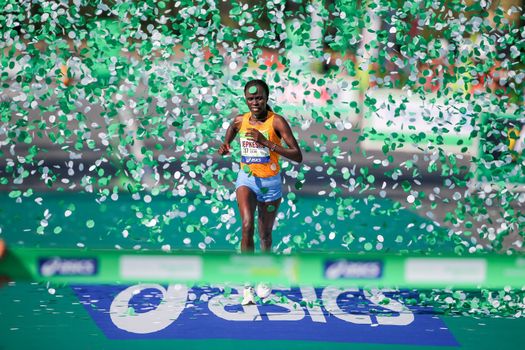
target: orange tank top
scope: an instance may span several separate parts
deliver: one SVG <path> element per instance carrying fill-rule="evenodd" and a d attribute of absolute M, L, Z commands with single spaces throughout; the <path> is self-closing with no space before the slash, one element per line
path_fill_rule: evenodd
<path fill-rule="evenodd" d="M 262 134 L 270 141 L 280 146 L 282 141 L 277 135 L 273 127 L 273 122 L 275 114 L 271 111 L 268 111 L 268 117 L 264 123 L 257 125 L 253 125 L 249 123 L 250 116 L 249 112 L 244 114 L 241 126 L 239 131 L 241 152 L 241 170 L 252 173 L 255 177 L 265 178 L 274 176 L 278 174 L 280 170 L 279 160 L 280 156 L 276 152 L 272 152 L 269 148 L 258 144 L 250 139 L 246 138 L 246 133 L 249 128 L 257 129 Z"/>

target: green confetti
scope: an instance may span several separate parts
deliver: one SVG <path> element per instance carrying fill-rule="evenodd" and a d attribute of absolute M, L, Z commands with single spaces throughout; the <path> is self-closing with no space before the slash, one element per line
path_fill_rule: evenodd
<path fill-rule="evenodd" d="M 14 190 L 9 193 L 9 198 L 17 198 L 21 196 L 22 192 L 18 190 Z"/>

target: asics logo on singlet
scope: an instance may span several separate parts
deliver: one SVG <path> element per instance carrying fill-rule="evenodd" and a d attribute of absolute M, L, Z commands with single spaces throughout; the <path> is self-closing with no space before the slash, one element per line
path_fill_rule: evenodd
<path fill-rule="evenodd" d="M 92 258 L 66 258 L 54 257 L 52 258 L 41 258 L 39 261 L 39 271 L 41 275 L 45 277 L 56 276 L 89 276 L 97 274 L 97 260 Z"/>
<path fill-rule="evenodd" d="M 249 157 L 243 156 L 241 159 L 242 162 L 246 164 L 261 163 L 268 163 L 270 159 L 270 157 Z"/>

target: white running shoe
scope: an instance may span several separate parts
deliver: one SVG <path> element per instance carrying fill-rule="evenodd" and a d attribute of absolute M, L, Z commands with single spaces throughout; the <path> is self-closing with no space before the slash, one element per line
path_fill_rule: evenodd
<path fill-rule="evenodd" d="M 271 294 L 272 290 L 271 285 L 269 284 L 263 283 L 259 283 L 256 287 L 256 292 L 257 296 L 261 299 L 265 299 L 266 298 Z"/>
<path fill-rule="evenodd" d="M 243 306 L 252 304 L 256 304 L 255 301 L 254 291 L 253 287 L 249 286 L 247 286 L 244 288 L 243 295 L 243 299 L 241 303 Z"/>

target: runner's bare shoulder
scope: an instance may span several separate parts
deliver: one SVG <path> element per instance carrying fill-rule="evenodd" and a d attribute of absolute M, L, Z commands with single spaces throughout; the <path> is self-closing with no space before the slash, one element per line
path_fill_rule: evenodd
<path fill-rule="evenodd" d="M 289 130 L 289 125 L 286 119 L 282 116 L 278 114 L 274 114 L 273 126 L 276 131 L 281 132 L 285 132 L 288 128 Z"/>
<path fill-rule="evenodd" d="M 243 116 L 241 113 L 240 115 L 238 115 L 234 118 L 232 123 L 234 126 L 236 130 L 240 130 L 242 124 Z"/>

